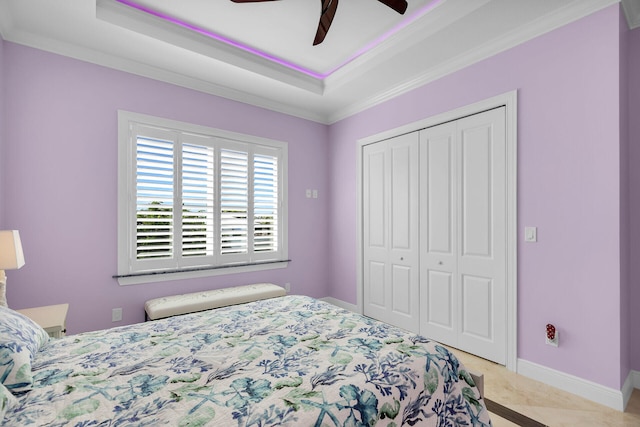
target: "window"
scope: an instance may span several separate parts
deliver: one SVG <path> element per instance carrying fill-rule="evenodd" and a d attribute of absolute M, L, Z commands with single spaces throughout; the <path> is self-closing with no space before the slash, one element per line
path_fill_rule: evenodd
<path fill-rule="evenodd" d="M 281 142 L 132 113 L 119 111 L 119 158 L 118 277 L 121 284 L 128 284 L 191 277 L 287 266 L 287 218 L 286 185 L 287 145 Z"/>

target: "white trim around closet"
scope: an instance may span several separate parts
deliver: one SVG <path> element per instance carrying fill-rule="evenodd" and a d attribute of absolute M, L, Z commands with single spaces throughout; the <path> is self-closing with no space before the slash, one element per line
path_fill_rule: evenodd
<path fill-rule="evenodd" d="M 356 306 L 359 313 L 363 313 L 363 290 L 362 253 L 363 249 L 362 238 L 362 218 L 363 213 L 362 200 L 362 151 L 364 146 L 400 135 L 437 125 L 499 107 L 505 106 L 506 112 L 506 146 L 507 174 L 507 240 L 506 244 L 507 250 L 507 348 L 506 367 L 511 371 L 516 371 L 517 367 L 517 90 L 509 92 L 399 127 L 380 133 L 366 137 L 357 141 L 356 167 L 357 205 L 356 209 L 357 219 L 356 237 L 357 241 L 357 301 Z"/>

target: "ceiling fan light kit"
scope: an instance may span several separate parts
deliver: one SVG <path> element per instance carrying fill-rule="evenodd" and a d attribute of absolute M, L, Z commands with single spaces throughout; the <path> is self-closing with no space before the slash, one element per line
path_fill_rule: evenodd
<path fill-rule="evenodd" d="M 332 23 L 337 10 L 339 0 L 320 0 L 322 4 L 321 14 L 313 45 L 315 46 L 323 42 L 327 34 Z M 407 10 L 408 4 L 406 0 L 377 0 L 381 3 L 387 6 L 400 14 L 404 14 Z M 250 3 L 270 1 L 279 1 L 277 0 L 230 0 L 235 3 Z"/>

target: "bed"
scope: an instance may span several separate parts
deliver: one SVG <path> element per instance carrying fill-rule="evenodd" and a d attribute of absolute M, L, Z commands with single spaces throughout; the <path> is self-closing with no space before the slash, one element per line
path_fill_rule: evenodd
<path fill-rule="evenodd" d="M 149 322 L 49 340 L 39 327 L 10 309 L 0 308 L 2 323 L 0 350 L 0 407 L 4 415 L 4 426 L 334 426 L 491 426 L 486 407 L 468 371 L 446 348 L 424 338 L 318 300 L 302 296 L 285 296 Z"/>

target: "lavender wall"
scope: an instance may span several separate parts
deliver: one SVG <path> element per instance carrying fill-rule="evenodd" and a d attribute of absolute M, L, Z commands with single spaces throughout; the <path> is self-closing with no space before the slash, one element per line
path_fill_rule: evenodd
<path fill-rule="evenodd" d="M 627 364 L 640 371 L 640 289 L 638 285 L 640 242 L 640 211 L 640 172 L 632 166 L 640 161 L 640 122 L 629 119 L 628 138 L 621 120 L 626 104 L 631 118 L 640 116 L 640 68 L 640 29 L 622 34 L 620 10 L 614 6 L 329 127 L 178 87 L 0 41 L 0 228 L 20 228 L 28 264 L 19 271 L 9 271 L 8 301 L 13 308 L 70 302 L 69 329 L 71 333 L 114 326 L 110 321 L 111 307 L 124 307 L 124 323 L 142 321 L 142 302 L 157 296 L 267 280 L 282 284 L 290 281 L 293 292 L 317 296 L 329 295 L 348 302 L 356 303 L 356 140 L 514 89 L 519 91 L 518 224 L 539 226 L 538 244 L 519 243 L 519 358 L 619 389 Z M 288 269 L 185 281 L 120 287 L 111 277 L 116 271 L 116 176 L 117 166 L 116 109 L 125 109 L 289 142 L 290 252 L 293 261 Z M 541 340 L 543 326 L 550 321 L 559 325 L 562 339 L 560 348 L 546 347 Z M 629 286 L 625 285 L 625 249 L 628 245 L 631 254 Z M 629 51 L 627 86 L 620 57 L 621 48 Z M 318 188 L 321 199 L 305 199 L 305 188 Z M 629 186 L 625 187 L 625 157 L 629 158 Z M 628 88 L 628 105 L 623 99 Z"/>
<path fill-rule="evenodd" d="M 9 272 L 7 295 L 10 307 L 19 308 L 69 302 L 68 329 L 70 333 L 111 327 L 111 308 L 123 307 L 123 324 L 142 321 L 144 300 L 160 296 L 265 281 L 282 284 L 290 282 L 292 292 L 321 297 L 327 296 L 327 212 L 328 131 L 326 126 L 259 108 L 6 42 L 4 48 L 6 94 L 10 108 L 6 110 L 7 141 L 1 167 L 8 179 L 2 197 L 5 214 L 2 226 L 20 229 L 27 264 L 20 270 Z M 226 275 L 212 278 L 121 287 L 112 277 L 116 272 L 117 136 L 117 109 L 127 110 L 289 142 L 289 251 L 292 261 L 288 268 L 260 273 Z M 305 188 L 319 189 L 320 199 L 306 199 Z"/>
<path fill-rule="evenodd" d="M 627 42 L 628 74 L 628 108 L 629 158 L 630 208 L 631 230 L 629 235 L 630 245 L 630 273 L 631 277 L 629 291 L 629 340 L 631 369 L 640 371 L 640 265 L 640 211 L 640 157 L 640 103 L 640 53 L 640 29 L 636 29 L 628 33 Z"/>
<path fill-rule="evenodd" d="M 630 304 L 629 300 L 630 290 L 630 272 L 629 268 L 630 242 L 630 235 L 631 229 L 630 225 L 629 204 L 629 145 L 628 112 L 629 101 L 628 92 L 628 40 L 630 31 L 626 22 L 625 13 L 620 13 L 620 37 L 620 56 L 619 60 L 620 80 L 619 99 L 620 111 L 619 124 L 620 132 L 620 196 L 621 201 L 620 210 L 620 251 L 621 255 L 620 264 L 621 277 L 620 288 L 620 337 L 621 341 L 620 356 L 620 383 L 623 384 L 630 370 L 630 345 L 629 341 L 630 333 Z"/>
<path fill-rule="evenodd" d="M 621 386 L 620 351 L 621 347 L 620 250 L 620 222 L 619 41 L 620 11 L 616 5 L 335 124 L 330 128 L 330 188 L 333 198 L 331 217 L 331 296 L 356 303 L 356 140 L 370 135 L 516 89 L 519 95 L 518 116 L 518 230 L 527 225 L 538 226 L 538 243 L 526 244 L 518 240 L 518 357 L 616 389 Z M 549 321 L 559 328 L 562 344 L 557 348 L 544 345 L 544 327 Z"/>
<path fill-rule="evenodd" d="M 4 66 L 5 63 L 4 58 L 4 47 L 5 43 L 1 36 L 0 39 L 0 166 L 3 166 L 5 135 L 5 89 Z M 4 171 L 4 167 L 0 167 L 0 195 L 3 195 Z M 2 203 L 2 199 L 0 199 L 0 225 L 5 223 L 3 220 L 4 216 L 4 209 L 5 203 Z"/>

